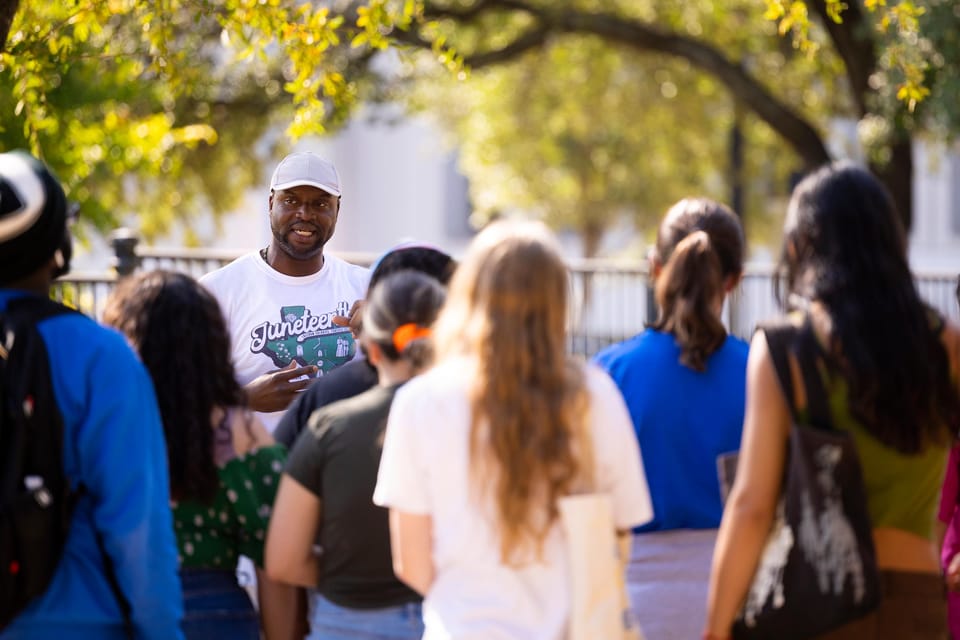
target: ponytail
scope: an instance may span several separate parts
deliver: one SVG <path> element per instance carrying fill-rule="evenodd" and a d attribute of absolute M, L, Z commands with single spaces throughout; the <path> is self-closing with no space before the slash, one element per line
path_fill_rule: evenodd
<path fill-rule="evenodd" d="M 393 361 L 408 360 L 418 371 L 428 365 L 433 355 L 430 327 L 435 319 L 444 300 L 445 292 L 440 282 L 426 274 L 411 270 L 403 270 L 386 276 L 372 288 L 364 311 L 363 332 L 364 339 L 374 342 L 388 359 Z"/>
<path fill-rule="evenodd" d="M 727 334 L 713 307 L 723 295 L 724 273 L 720 258 L 707 232 L 703 230 L 697 230 L 684 237 L 675 247 L 656 281 L 655 295 L 660 310 L 657 321 L 651 326 L 657 330 L 673 334 L 681 349 L 680 362 L 697 371 L 705 371 L 707 358 L 722 345 Z"/>

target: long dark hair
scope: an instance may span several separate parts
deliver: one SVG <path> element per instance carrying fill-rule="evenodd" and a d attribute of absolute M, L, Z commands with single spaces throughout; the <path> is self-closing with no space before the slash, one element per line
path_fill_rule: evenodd
<path fill-rule="evenodd" d="M 654 258 L 663 266 L 655 284 L 655 294 L 659 309 L 658 318 L 651 326 L 655 329 L 673 334 L 681 349 L 680 362 L 697 371 L 704 371 L 708 357 L 723 344 L 727 334 L 713 307 L 723 295 L 725 283 L 731 278 L 737 278 L 742 274 L 745 246 L 743 231 L 737 216 L 724 205 L 705 198 L 687 198 L 671 206 L 658 230 Z"/>
<path fill-rule="evenodd" d="M 827 362 L 848 381 L 850 412 L 877 439 L 903 453 L 915 453 L 946 436 L 945 428 L 960 416 L 960 404 L 950 383 L 949 364 L 933 312 L 921 301 L 907 262 L 907 238 L 893 203 L 884 186 L 868 171 L 850 162 L 825 166 L 805 178 L 794 190 L 788 210 L 776 294 L 782 305 L 792 306 L 791 298 L 821 302 L 831 319 Z"/>
<path fill-rule="evenodd" d="M 168 453 L 171 496 L 178 500 L 196 500 L 207 504 L 215 497 L 219 482 L 214 457 L 214 434 L 211 424 L 213 409 L 244 405 L 244 392 L 236 380 L 230 354 L 230 338 L 218 303 L 209 292 L 187 275 L 168 271 L 152 271 L 128 277 L 118 285 L 104 312 L 104 322 L 122 331 L 138 352 L 153 381 L 163 423 Z"/>

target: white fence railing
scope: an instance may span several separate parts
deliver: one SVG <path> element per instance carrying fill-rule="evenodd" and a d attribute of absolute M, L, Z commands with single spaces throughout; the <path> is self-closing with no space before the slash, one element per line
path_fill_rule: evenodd
<path fill-rule="evenodd" d="M 571 279 L 572 283 L 570 348 L 575 353 L 590 356 L 605 346 L 636 335 L 655 314 L 645 263 L 623 264 L 592 260 L 571 262 Z M 779 310 L 774 297 L 771 271 L 769 267 L 749 265 L 740 284 L 730 295 L 724 309 L 724 321 L 731 333 L 747 339 L 758 322 L 776 314 Z M 180 271 L 198 277 L 227 263 L 238 256 L 238 252 L 179 249 L 175 250 L 139 249 L 133 260 L 126 258 L 129 266 L 147 270 L 161 268 Z M 115 273 L 79 274 L 67 275 L 56 287 L 55 295 L 94 317 L 100 317 L 105 302 L 117 278 Z M 922 297 L 948 317 L 960 321 L 960 308 L 957 301 L 957 274 L 945 273 L 917 273 L 917 285 Z M 339 254 L 346 259 L 357 264 L 369 265 L 375 257 L 367 254 Z"/>

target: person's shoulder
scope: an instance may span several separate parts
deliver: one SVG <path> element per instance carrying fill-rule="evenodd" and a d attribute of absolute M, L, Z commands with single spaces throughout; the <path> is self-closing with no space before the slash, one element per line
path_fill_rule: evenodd
<path fill-rule="evenodd" d="M 307 428 L 317 440 L 327 439 L 335 437 L 354 424 L 368 417 L 381 415 L 385 418 L 394 395 L 395 389 L 376 386 L 351 397 L 338 400 L 314 410 L 310 415 L 307 421 Z"/>
<path fill-rule="evenodd" d="M 309 403 L 318 406 L 324 405 L 356 395 L 369 389 L 378 382 L 378 376 L 376 371 L 365 358 L 350 361 L 326 373 L 312 382 L 305 392 Z"/>
<path fill-rule="evenodd" d="M 730 334 L 726 338 L 722 348 L 730 353 L 734 357 L 746 360 L 749 350 L 749 343 L 740 337 Z"/>
<path fill-rule="evenodd" d="M 944 318 L 942 327 L 939 334 L 941 341 L 944 345 L 945 349 L 954 369 L 960 370 L 960 326 L 955 321 L 948 318 Z"/>
<path fill-rule="evenodd" d="M 476 370 L 474 365 L 466 358 L 455 357 L 439 362 L 424 372 L 414 377 L 403 386 L 400 391 L 406 394 L 408 389 L 422 390 L 433 389 L 443 392 L 454 390 L 465 390 L 471 382 L 473 372 Z"/>
<path fill-rule="evenodd" d="M 252 267 L 253 256 L 257 256 L 257 252 L 248 252 L 235 259 L 227 264 L 207 273 L 200 277 L 198 281 L 207 288 L 212 290 L 217 288 L 226 282 L 232 282 L 238 275 Z"/>
<path fill-rule="evenodd" d="M 331 267 L 336 271 L 336 277 L 348 280 L 352 284 L 356 287 L 361 289 L 365 292 L 370 276 L 370 270 L 366 267 L 361 266 L 347 261 L 335 255 L 331 255 L 324 258 L 330 260 Z"/>
<path fill-rule="evenodd" d="M 268 475 L 272 476 L 271 483 L 281 474 L 287 459 L 287 449 L 279 443 L 256 447 L 241 455 L 231 458 L 218 468 L 218 474 L 222 482 L 229 488 L 236 485 L 237 480 L 245 480 L 249 478 L 255 478 L 262 481 Z"/>
<path fill-rule="evenodd" d="M 38 325 L 38 329 L 44 341 L 52 371 L 55 388 L 59 394 L 66 388 L 75 389 L 66 393 L 83 395 L 83 389 L 98 395 L 125 394 L 137 389 L 153 388 L 146 369 L 124 336 L 115 329 L 99 325 L 92 319 L 80 313 L 71 313 L 46 319 Z"/>
<path fill-rule="evenodd" d="M 136 360 L 135 354 L 124 336 L 115 329 L 101 325 L 85 314 L 78 312 L 68 312 L 45 319 L 39 323 L 38 328 L 48 347 L 58 351 L 63 350 L 71 354 L 71 358 L 75 358 L 83 352 Z"/>
<path fill-rule="evenodd" d="M 319 410 L 331 418 L 338 419 L 355 415 L 374 413 L 388 410 L 396 391 L 396 387 L 386 387 L 375 385 L 355 395 L 338 400 L 327 405 Z"/>
<path fill-rule="evenodd" d="M 623 393 L 617 383 L 607 372 L 592 364 L 586 364 L 584 371 L 584 380 L 589 406 L 588 419 L 592 429 L 602 431 L 609 431 L 613 422 L 625 420 L 630 423 L 628 406 Z"/>
<path fill-rule="evenodd" d="M 619 394 L 620 392 L 615 382 L 608 372 L 595 363 L 588 363 L 583 367 L 585 384 L 588 391 L 592 397 L 604 396 L 613 393 Z"/>
<path fill-rule="evenodd" d="M 420 413 L 436 414 L 445 411 L 451 407 L 459 407 L 467 401 L 473 368 L 465 359 L 456 358 L 438 363 L 426 371 L 414 377 L 397 390 L 393 407 L 402 406 L 404 410 L 410 410 Z"/>
<path fill-rule="evenodd" d="M 625 340 L 618 342 L 612 344 L 603 349 L 594 356 L 593 362 L 601 366 L 608 364 L 631 355 L 654 339 L 657 332 L 648 328 L 643 331 Z"/>

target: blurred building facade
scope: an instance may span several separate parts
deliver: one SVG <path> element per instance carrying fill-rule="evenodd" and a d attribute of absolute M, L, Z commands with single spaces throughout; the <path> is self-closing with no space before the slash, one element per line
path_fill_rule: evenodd
<path fill-rule="evenodd" d="M 301 140 L 294 149 L 315 151 L 333 161 L 340 173 L 343 195 L 337 230 L 329 245 L 330 251 L 376 255 L 402 241 L 413 240 L 435 244 L 455 254 L 461 253 L 474 233 L 469 222 L 471 209 L 467 179 L 458 171 L 456 151 L 427 117 L 407 117 L 394 105 L 363 107 L 345 128 L 331 137 Z M 911 263 L 915 270 L 949 273 L 960 272 L 960 145 L 952 149 L 920 142 L 914 148 L 914 223 L 910 240 Z M 198 220 L 194 226 L 205 247 L 243 251 L 267 246 L 270 236 L 267 207 L 269 177 L 274 164 L 265 165 L 262 184 L 249 189 L 242 206 L 215 225 L 211 220 Z M 854 121 L 837 120 L 829 134 L 832 155 L 862 160 Z M 80 251 L 77 268 L 90 270 L 106 268 L 110 252 L 103 241 L 95 239 L 90 249 Z M 566 236 L 564 244 L 573 258 L 579 256 L 575 239 Z M 179 245 L 176 233 L 153 244 L 158 247 Z M 623 225 L 611 231 L 611 235 L 633 234 L 631 225 Z M 623 238 L 610 238 L 604 246 L 623 247 Z M 779 248 L 773 247 L 756 257 L 776 255 Z"/>

